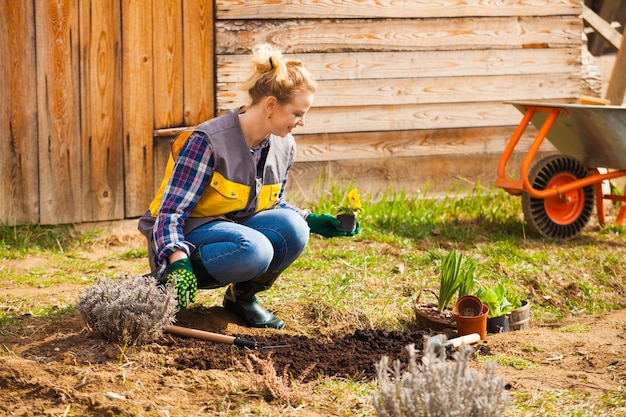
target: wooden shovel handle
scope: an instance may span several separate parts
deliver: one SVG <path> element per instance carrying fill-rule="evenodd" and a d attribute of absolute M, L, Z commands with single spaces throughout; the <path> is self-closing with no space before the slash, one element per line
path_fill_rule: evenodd
<path fill-rule="evenodd" d="M 174 325 L 169 325 L 165 327 L 165 331 L 169 333 L 192 338 L 233 345 L 239 347 L 246 347 L 254 349 L 258 347 L 256 342 L 242 339 L 236 337 L 195 329 L 188 328 Z"/>
<path fill-rule="evenodd" d="M 173 325 L 169 325 L 165 327 L 165 331 L 169 333 L 187 337 L 210 341 L 227 344 L 234 344 L 235 337 L 201 330 L 194 329 Z"/>
<path fill-rule="evenodd" d="M 448 340 L 445 344 L 446 346 L 450 346 L 456 348 L 462 345 L 463 344 L 472 344 L 482 339 L 478 333 L 473 333 L 471 334 L 470 334 L 455 338 Z"/>

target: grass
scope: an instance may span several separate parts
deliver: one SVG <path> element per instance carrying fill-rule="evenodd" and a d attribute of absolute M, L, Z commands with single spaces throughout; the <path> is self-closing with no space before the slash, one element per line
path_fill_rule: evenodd
<path fill-rule="evenodd" d="M 534 353 L 535 352 L 543 352 L 545 349 L 533 343 L 527 343 L 522 346 L 522 350 L 526 352 Z"/>
<path fill-rule="evenodd" d="M 560 298 L 564 288 L 573 294 L 562 303 L 543 303 L 535 312 L 547 319 L 558 319 L 572 314 L 601 313 L 624 305 L 616 290 L 625 290 L 620 277 L 624 275 L 626 262 L 620 251 L 606 251 L 599 245 L 604 239 L 624 241 L 624 229 L 614 225 L 599 229 L 594 233 L 583 233 L 579 238 L 564 242 L 553 242 L 529 236 L 521 216 L 520 199 L 511 197 L 502 191 L 485 190 L 479 186 L 468 195 L 452 194 L 437 198 L 423 198 L 409 199 L 402 193 L 385 195 L 381 201 L 365 203 L 361 221 L 363 225 L 359 240 L 373 240 L 371 253 L 350 254 L 350 245 L 342 242 L 320 243 L 314 242 L 295 267 L 322 270 L 321 276 L 348 275 L 353 268 L 342 268 L 338 258 L 351 265 L 365 267 L 385 283 L 395 281 L 391 265 L 402 264 L 404 270 L 403 285 L 419 287 L 428 281 L 432 288 L 436 273 L 428 252 L 456 248 L 477 258 L 486 273 L 480 278 L 487 283 L 500 282 L 525 296 L 541 293 L 546 301 Z M 331 211 L 334 202 L 343 194 L 335 189 L 329 198 L 313 208 L 318 211 Z M 369 277 L 361 277 L 366 284 Z"/>
<path fill-rule="evenodd" d="M 442 196 L 420 195 L 413 199 L 401 192 L 389 192 L 377 200 L 364 198 L 360 217 L 361 233 L 353 239 L 324 239 L 313 235 L 303 254 L 263 298 L 277 307 L 290 300 L 282 314 L 307 329 L 312 337 L 333 329 L 384 328 L 391 330 L 409 330 L 415 316 L 411 308 L 417 294 L 421 294 L 422 302 L 435 302 L 439 283 L 438 255 L 454 249 L 475 258 L 482 271 L 480 283 L 490 285 L 500 282 L 520 296 L 533 301 L 532 320 L 551 321 L 582 314 L 604 313 L 624 306 L 626 263 L 626 232 L 620 225 L 588 226 L 579 237 L 565 242 L 548 240 L 532 236 L 526 228 L 519 199 L 500 190 L 486 189 L 478 185 L 470 193 L 452 191 Z M 147 251 L 142 247 L 121 249 L 117 255 L 95 261 L 84 255 L 85 249 L 94 246 L 103 232 L 98 230 L 80 233 L 73 226 L 49 226 L 28 225 L 16 227 L 0 227 L 0 305 L 12 307 L 0 310 L 0 329 L 23 314 L 54 318 L 71 309 L 72 300 L 59 295 L 36 299 L 15 294 L 20 291 L 4 291 L 5 287 L 22 289 L 48 287 L 61 283 L 80 286 L 92 284 L 100 276 L 118 277 L 120 264 L 127 268 L 126 273 L 145 273 Z M 562 415 L 575 416 L 598 415 L 598 411 L 588 406 L 586 397 L 573 391 L 553 391 L 548 399 L 524 395 L 515 399 L 511 415 Z M 369 395 L 374 386 L 348 381 L 335 381 L 319 388 L 333 397 L 349 397 L 354 404 Z M 309 206 L 315 212 L 334 212 L 349 188 L 333 187 L 325 197 Z M 198 294 L 199 301 L 212 305 L 220 305 L 222 291 L 205 291 Z M 607 406 L 623 407 L 625 394 L 606 393 L 604 400 Z M 505 365 L 523 369 L 534 365 L 507 356 L 498 359 Z M 44 258 L 49 262 L 25 267 L 20 263 L 28 256 Z M 365 405 L 362 411 L 346 410 L 346 415 L 373 415 Z M 519 348 L 527 352 L 540 352 L 541 346 L 529 344 Z M 569 326 L 558 329 L 564 332 L 583 332 L 583 328 Z"/>
<path fill-rule="evenodd" d="M 509 366 L 514 368 L 518 370 L 522 370 L 530 368 L 537 368 L 539 365 L 531 361 L 508 355 L 504 355 L 500 354 L 498 355 L 492 355 L 488 356 L 476 355 L 476 359 L 480 362 L 491 361 L 496 363 L 501 366 Z"/>
<path fill-rule="evenodd" d="M 573 325 L 569 325 L 560 327 L 556 329 L 557 331 L 565 333 L 589 333 L 591 328 L 587 325 L 581 325 L 575 324 Z"/>
<path fill-rule="evenodd" d="M 41 225 L 32 224 L 21 226 L 0 226 L 0 257 L 7 259 L 18 259 L 29 253 L 62 253 L 73 248 L 78 244 L 84 245 L 93 242 L 95 237 L 103 232 L 95 231 L 83 233 L 78 237 L 72 225 L 45 226 Z"/>
<path fill-rule="evenodd" d="M 618 416 L 623 409 L 618 405 L 611 405 L 611 400 L 607 396 L 607 401 L 601 406 L 592 403 L 589 394 L 575 392 L 568 390 L 553 390 L 551 391 L 544 391 L 537 395 L 520 395 L 516 397 L 507 411 L 507 415 L 516 416 L 535 415 L 545 417 L 575 417 Z M 610 408 L 615 408 L 614 413 Z"/>
<path fill-rule="evenodd" d="M 293 292 L 293 298 L 318 305 L 320 318 L 326 318 L 325 305 L 342 314 L 351 309 L 362 300 L 367 300 L 369 308 L 362 314 L 372 326 L 387 325 L 402 327 L 404 322 L 390 305 L 408 306 L 414 294 L 425 288 L 424 296 L 436 302 L 433 292 L 438 290 L 438 272 L 434 254 L 456 249 L 476 258 L 484 273 L 479 280 L 486 284 L 500 282 L 523 298 L 541 294 L 542 300 L 531 313 L 545 320 L 555 320 L 571 315 L 606 312 L 624 305 L 623 297 L 618 296 L 626 290 L 621 278 L 626 274 L 626 257 L 617 246 L 624 241 L 624 228 L 614 225 L 596 229 L 568 242 L 553 242 L 531 236 L 525 228 L 519 198 L 512 197 L 500 190 L 486 189 L 478 185 L 469 193 L 453 192 L 433 199 L 425 195 L 412 198 L 401 192 L 388 192 L 377 201 L 365 199 L 360 219 L 362 230 L 355 240 L 360 243 L 359 250 L 354 250 L 353 240 L 312 238 L 305 252 L 284 275 L 290 276 L 315 275 L 304 287 L 296 280 L 283 280 L 281 291 Z M 25 272 L 8 266 L 1 267 L 4 278 L 20 286 L 51 286 L 61 282 L 82 284 L 92 281 L 95 276 L 115 276 L 116 272 L 111 265 L 124 260 L 144 260 L 147 254 L 145 248 L 130 248 L 104 261 L 91 261 L 76 254 L 96 241 L 103 231 L 97 230 L 80 234 L 71 226 L 26 225 L 14 227 L 0 226 L 0 260 L 20 260 L 30 253 L 55 258 L 57 267 L 52 271 L 45 267 L 34 267 Z M 311 205 L 312 210 L 318 212 L 333 212 L 343 199 L 347 189 L 335 186 L 331 188 L 327 196 Z M 618 242 L 606 251 L 605 240 Z M 565 289 L 570 296 L 557 303 Z"/>

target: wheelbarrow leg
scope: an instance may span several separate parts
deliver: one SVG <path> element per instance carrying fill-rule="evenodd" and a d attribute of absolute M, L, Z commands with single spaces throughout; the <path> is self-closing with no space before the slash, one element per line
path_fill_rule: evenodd
<path fill-rule="evenodd" d="M 606 220 L 604 202 L 604 195 L 603 186 L 602 182 L 598 182 L 594 184 L 594 189 L 596 208 L 598 223 L 602 226 L 605 224 Z M 590 175 L 600 175 L 599 169 L 593 168 L 589 170 Z"/>
<path fill-rule="evenodd" d="M 616 225 L 621 226 L 625 217 L 626 217 L 626 206 L 625 202 L 622 202 L 620 208 L 618 215 L 616 219 Z M 623 194 L 626 195 L 626 185 L 624 188 Z"/>
<path fill-rule="evenodd" d="M 606 223 L 606 216 L 604 200 L 606 199 L 620 202 L 620 209 L 616 218 L 615 223 L 617 226 L 621 226 L 626 216 L 626 186 L 624 187 L 622 196 L 613 195 L 613 193 L 605 194 L 602 187 L 603 183 L 597 181 L 594 185 L 594 189 L 596 202 L 596 208 L 598 223 L 603 227 Z M 590 176 L 603 175 L 598 168 L 591 168 L 589 170 Z"/>

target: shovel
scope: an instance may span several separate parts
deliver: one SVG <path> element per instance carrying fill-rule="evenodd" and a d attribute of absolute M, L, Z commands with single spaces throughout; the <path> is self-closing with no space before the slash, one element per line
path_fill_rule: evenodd
<path fill-rule="evenodd" d="M 195 329 L 188 328 L 174 325 L 167 325 L 164 330 L 169 333 L 181 336 L 203 340 L 232 345 L 239 347 L 244 347 L 252 349 L 265 349 L 286 347 L 286 345 L 267 346 L 263 346 L 254 341 L 242 339 L 237 337 Z"/>
<path fill-rule="evenodd" d="M 450 347 L 456 348 L 464 344 L 472 344 L 482 339 L 478 333 L 470 334 L 448 340 L 446 342 L 446 335 L 441 334 L 428 338 L 427 342 L 427 346 L 432 347 L 435 353 L 439 353 L 443 348 Z"/>

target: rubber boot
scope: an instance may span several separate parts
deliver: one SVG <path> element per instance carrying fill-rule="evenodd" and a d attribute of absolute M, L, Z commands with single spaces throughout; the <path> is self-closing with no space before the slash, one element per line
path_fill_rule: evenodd
<path fill-rule="evenodd" d="M 242 318 L 247 326 L 261 328 L 272 328 L 281 329 L 285 327 L 285 322 L 275 316 L 259 304 L 256 295 L 259 292 L 269 289 L 280 274 L 275 274 L 266 273 L 250 281 L 242 282 L 231 284 L 226 292 L 223 303 L 224 308 L 236 314 Z"/>

